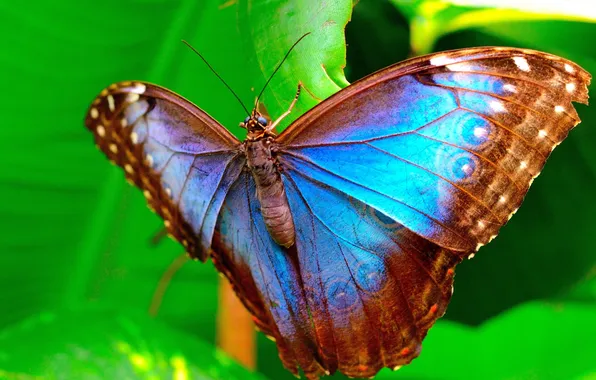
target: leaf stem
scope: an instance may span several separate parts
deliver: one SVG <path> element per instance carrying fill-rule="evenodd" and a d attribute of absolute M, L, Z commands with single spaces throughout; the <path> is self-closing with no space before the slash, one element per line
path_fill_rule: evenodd
<path fill-rule="evenodd" d="M 234 293 L 228 281 L 224 278 L 220 278 L 219 287 L 217 326 L 217 345 L 229 355 L 247 368 L 254 370 L 256 366 L 256 354 L 255 331 L 251 316 Z"/>

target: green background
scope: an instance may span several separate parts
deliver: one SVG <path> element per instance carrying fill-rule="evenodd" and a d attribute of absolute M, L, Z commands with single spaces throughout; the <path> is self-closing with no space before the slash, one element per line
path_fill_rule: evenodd
<path fill-rule="evenodd" d="M 441 1 L 361 1 L 352 9 L 351 1 L 233 1 L 159 0 L 49 1 L 33 0 L 21 7 L 7 1 L 0 3 L 0 159 L 0 378 L 27 379 L 177 378 L 252 378 L 291 379 L 291 375 L 281 367 L 274 343 L 258 335 L 258 374 L 248 373 L 214 348 L 218 277 L 211 264 L 188 263 L 174 276 L 155 320 L 147 312 L 160 277 L 183 249 L 168 239 L 155 248 L 149 242 L 163 223 L 147 209 L 141 193 L 126 184 L 121 170 L 110 165 L 94 147 L 92 137 L 82 124 L 88 106 L 100 89 L 120 80 L 138 79 L 158 83 L 187 97 L 241 137 L 237 124 L 245 115 L 235 99 L 180 40 L 185 38 L 200 51 L 248 105 L 289 46 L 307 31 L 313 33 L 297 47 L 265 93 L 264 101 L 273 117 L 286 110 L 300 79 L 317 98 L 325 98 L 353 80 L 412 55 L 467 46 L 506 45 L 544 50 L 573 60 L 596 74 L 595 26 L 586 18 L 457 7 Z M 377 378 L 424 379 L 596 379 L 596 200 L 596 107 L 577 106 L 583 122 L 554 153 L 527 196 L 524 205 L 492 244 L 458 267 L 453 300 L 445 317 L 429 332 L 420 358 L 395 373 L 384 369 Z M 285 125 L 317 103 L 313 98 L 304 95 Z M 582 16 L 581 4 L 575 14 Z"/>

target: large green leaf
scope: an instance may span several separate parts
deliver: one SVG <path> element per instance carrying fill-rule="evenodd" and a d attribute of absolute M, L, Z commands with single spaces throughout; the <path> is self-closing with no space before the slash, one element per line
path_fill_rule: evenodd
<path fill-rule="evenodd" d="M 125 307 L 146 309 L 159 276 L 179 251 L 174 245 L 165 245 L 156 250 L 147 246 L 150 235 L 159 228 L 160 222 L 148 212 L 137 193 L 124 184 L 121 171 L 106 165 L 106 160 L 92 146 L 92 138 L 82 125 L 87 106 L 99 90 L 113 81 L 132 78 L 149 80 L 176 87 L 171 75 L 185 57 L 193 57 L 178 40 L 195 30 L 196 17 L 206 15 L 207 3 L 201 8 L 193 1 L 155 3 L 148 7 L 108 0 L 92 10 L 79 2 L 55 4 L 37 1 L 28 8 L 15 8 L 3 3 L 0 19 L 6 38 L 2 64 L 3 78 L 12 89 L 2 102 L 6 111 L 0 138 L 6 145 L 2 150 L 3 162 L 12 162 L 2 172 L 2 199 L 10 200 L 0 204 L 3 223 L 0 241 L 3 253 L 0 257 L 2 268 L 12 268 L 2 279 L 3 305 L 12 305 L 0 318 L 1 323 L 6 324 L 41 309 L 52 307 L 79 308 L 90 301 L 119 304 Z M 215 300 L 214 272 L 207 266 L 191 266 L 194 280 L 187 294 L 198 294 L 202 281 L 212 287 L 204 292 L 208 299 Z M 179 303 L 186 313 L 190 304 L 196 314 L 199 302 Z M 218 27 L 216 19 L 209 22 Z"/>
<path fill-rule="evenodd" d="M 533 302 L 512 309 L 478 327 L 472 328 L 451 322 L 441 321 L 431 329 L 427 338 L 423 344 L 422 354 L 409 365 L 394 373 L 388 370 L 382 371 L 378 379 L 451 379 L 455 380 L 474 379 L 535 379 L 548 380 L 571 379 L 585 379 L 588 375 L 596 373 L 596 361 L 594 361 L 594 345 L 590 342 L 586 341 L 586 337 L 596 337 L 596 305 L 580 303 L 547 303 Z"/>
<path fill-rule="evenodd" d="M 239 21 L 241 35 L 245 46 L 249 47 L 252 53 L 251 60 L 259 68 L 255 83 L 256 95 L 288 49 L 293 44 L 304 34 L 310 33 L 296 48 L 273 79 L 263 99 L 271 115 L 279 115 L 286 111 L 297 89 L 298 83 L 302 83 L 305 87 L 294 112 L 283 121 L 285 126 L 316 104 L 319 100 L 324 99 L 348 84 L 342 69 L 346 66 L 344 30 L 350 17 L 352 8 L 350 0 L 330 2 L 285 0 L 276 0 L 263 2 L 243 0 L 239 0 Z"/>
<path fill-rule="evenodd" d="M 100 379 L 191 379 L 195 380 L 226 379 L 262 379 L 262 377 L 248 371 L 211 345 L 192 338 L 188 335 L 141 315 L 128 316 L 106 311 L 97 311 L 90 313 L 66 313 L 60 314 L 44 313 L 24 321 L 0 334 L 0 377 L 4 379 Z"/>

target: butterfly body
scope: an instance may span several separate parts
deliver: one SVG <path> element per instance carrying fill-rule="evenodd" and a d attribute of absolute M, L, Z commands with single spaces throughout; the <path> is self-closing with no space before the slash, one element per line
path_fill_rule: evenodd
<path fill-rule="evenodd" d="M 420 353 L 422 340 L 450 302 L 455 265 L 492 240 L 517 209 L 552 151 L 580 121 L 572 102 L 587 103 L 591 75 L 573 62 L 545 53 L 515 48 L 483 47 L 443 52 L 404 61 L 359 80 L 314 107 L 277 136 L 256 111 L 245 121 L 249 136 L 242 143 L 202 110 L 169 90 L 143 82 L 120 82 L 101 92 L 91 106 L 84 124 L 91 130 L 100 149 L 125 172 L 126 178 L 142 189 L 150 206 L 162 217 L 169 232 L 194 257 L 211 260 L 227 278 L 261 330 L 275 339 L 284 366 L 296 375 L 301 368 L 310 380 L 337 371 L 353 377 L 371 377 L 384 367 L 395 368 L 408 363 Z"/>
<path fill-rule="evenodd" d="M 294 244 L 295 234 L 293 221 L 281 176 L 279 168 L 279 163 L 273 154 L 272 149 L 275 143 L 273 136 L 267 136 L 263 135 L 257 138 L 248 138 L 244 143 L 247 166 L 251 173 L 256 185 L 256 192 L 260 205 L 261 212 L 268 230 L 275 242 L 284 247 L 289 247 Z"/>

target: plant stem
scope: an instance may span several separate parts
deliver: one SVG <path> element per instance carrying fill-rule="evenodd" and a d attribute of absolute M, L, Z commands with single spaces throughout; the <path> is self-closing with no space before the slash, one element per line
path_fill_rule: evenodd
<path fill-rule="evenodd" d="M 256 366 L 256 353 L 255 330 L 251 316 L 239 300 L 225 277 L 219 279 L 219 300 L 217 320 L 217 345 L 229 355 L 247 368 L 254 370 Z"/>

